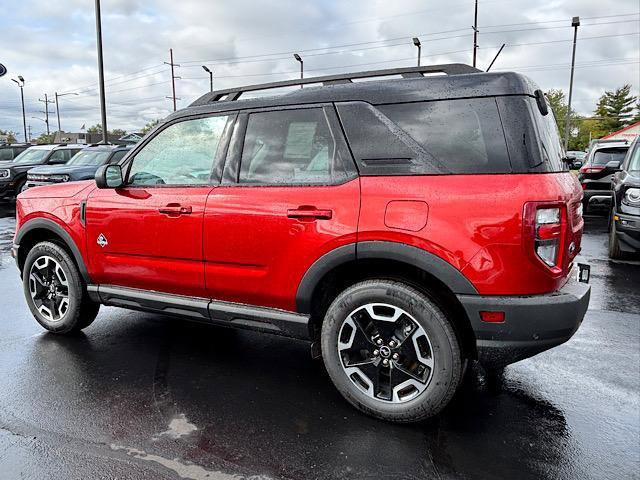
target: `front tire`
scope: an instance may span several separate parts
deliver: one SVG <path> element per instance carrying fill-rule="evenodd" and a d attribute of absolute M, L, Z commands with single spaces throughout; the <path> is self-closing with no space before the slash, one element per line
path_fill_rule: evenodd
<path fill-rule="evenodd" d="M 37 322 L 50 332 L 64 334 L 78 331 L 90 325 L 97 316 L 99 309 L 99 304 L 92 302 L 89 298 L 81 276 L 74 262 L 68 253 L 58 245 L 52 242 L 42 242 L 35 245 L 28 253 L 22 272 L 25 297 L 29 308 Z"/>
<path fill-rule="evenodd" d="M 361 411 L 376 418 L 403 423 L 419 421 L 437 414 L 450 402 L 462 378 L 463 364 L 460 346 L 453 328 L 443 311 L 425 294 L 402 283 L 384 280 L 370 280 L 351 286 L 339 295 L 328 309 L 322 328 L 322 354 L 326 368 L 333 382 L 344 398 Z"/>
<path fill-rule="evenodd" d="M 616 230 L 616 223 L 614 217 L 614 209 L 611 210 L 609 225 L 609 247 L 608 249 L 609 257 L 615 260 L 624 258 L 624 254 L 620 248 Z"/>

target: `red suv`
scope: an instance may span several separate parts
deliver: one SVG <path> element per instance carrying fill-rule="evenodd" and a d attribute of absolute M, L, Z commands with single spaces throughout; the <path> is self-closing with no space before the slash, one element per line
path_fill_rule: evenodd
<path fill-rule="evenodd" d="M 27 303 L 37 321 L 50 332 L 67 333 L 89 326 L 102 304 L 173 315 L 193 320 L 255 330 L 310 340 L 312 356 L 321 356 L 336 387 L 353 406 L 375 417 L 401 422 L 417 421 L 437 413 L 450 401 L 460 382 L 467 360 L 476 359 L 489 368 L 499 368 L 567 341 L 580 325 L 588 305 L 590 288 L 572 275 L 574 257 L 579 253 L 583 225 L 580 184 L 565 166 L 555 123 L 542 92 L 523 76 L 513 73 L 482 73 L 471 67 L 456 64 L 369 72 L 266 84 L 208 93 L 183 110 L 172 114 L 118 163 L 101 167 L 94 180 L 32 188 L 18 197 L 14 255 L 22 275 Z M 316 88 L 298 88 L 284 95 L 238 100 L 245 92 L 317 83 Z"/>

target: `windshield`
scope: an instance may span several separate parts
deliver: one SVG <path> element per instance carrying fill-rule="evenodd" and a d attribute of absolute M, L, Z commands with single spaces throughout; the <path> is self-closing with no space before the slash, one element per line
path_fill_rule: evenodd
<path fill-rule="evenodd" d="M 635 147 L 633 152 L 631 155 L 631 157 L 628 169 L 630 171 L 640 171 L 640 142 L 638 142 Z"/>
<path fill-rule="evenodd" d="M 14 164 L 36 164 L 43 163 L 48 155 L 52 151 L 45 149 L 27 149 L 15 158 L 13 161 Z"/>
<path fill-rule="evenodd" d="M 612 161 L 622 162 L 627 152 L 628 148 L 608 148 L 597 150 L 594 154 L 592 164 L 597 165 L 605 165 Z"/>
<path fill-rule="evenodd" d="M 82 166 L 100 166 L 106 162 L 111 153 L 110 151 L 81 151 L 78 153 L 67 162 L 67 165 Z"/>

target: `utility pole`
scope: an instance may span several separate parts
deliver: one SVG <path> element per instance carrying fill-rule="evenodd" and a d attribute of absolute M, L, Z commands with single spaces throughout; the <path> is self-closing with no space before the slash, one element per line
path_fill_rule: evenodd
<path fill-rule="evenodd" d="M 304 66 L 303 68 L 304 63 L 300 55 L 296 53 L 293 54 L 295 55 L 293 55 L 296 61 L 298 61 L 300 64 L 300 79 L 302 80 L 304 77 Z M 303 88 L 303 86 L 301 83 L 300 88 Z"/>
<path fill-rule="evenodd" d="M 420 38 L 414 37 L 413 40 L 413 44 L 417 47 L 418 51 L 417 62 L 417 66 L 420 66 L 421 64 L 421 43 L 419 39 Z"/>
<path fill-rule="evenodd" d="M 32 142 L 31 141 L 31 126 L 29 123 L 28 128 L 28 140 L 25 141 L 28 143 Z"/>
<path fill-rule="evenodd" d="M 567 152 L 569 139 L 570 125 L 571 106 L 572 100 L 572 95 L 574 74 L 576 49 L 577 35 L 578 28 L 580 25 L 580 21 L 579 16 L 572 17 L 572 27 L 574 27 L 574 36 L 573 40 L 572 61 L 571 66 L 570 81 L 568 103 L 567 112 L 565 122 L 565 129 L 564 148 Z"/>
<path fill-rule="evenodd" d="M 477 51 L 478 46 L 477 42 L 478 30 L 478 0 L 475 0 L 475 4 L 474 23 L 473 27 L 472 27 L 474 31 L 473 42 L 473 67 L 476 67 Z"/>
<path fill-rule="evenodd" d="M 172 97 L 166 97 L 168 98 L 172 98 L 173 100 L 173 107 L 174 113 L 177 109 L 176 104 L 176 102 L 175 79 L 179 79 L 181 77 L 176 77 L 174 73 L 174 67 L 179 66 L 177 67 L 181 66 L 179 64 L 175 64 L 173 60 L 173 51 L 171 47 L 170 50 L 170 62 L 165 62 L 163 63 L 171 66 L 172 88 Z"/>
<path fill-rule="evenodd" d="M 58 131 L 62 132 L 60 118 L 59 105 L 58 98 L 63 96 L 70 95 L 78 95 L 78 93 L 72 92 L 65 93 L 59 94 L 55 91 L 55 100 L 57 117 Z"/>
<path fill-rule="evenodd" d="M 47 132 L 48 137 L 50 135 L 49 122 L 49 111 L 48 107 L 49 103 L 54 103 L 54 101 L 48 100 L 48 97 L 46 93 L 44 95 L 44 100 L 40 99 L 37 100 L 45 103 L 45 111 L 41 113 L 45 113 L 45 120 Z"/>
<path fill-rule="evenodd" d="M 25 143 L 28 143 L 27 135 L 26 120 L 24 101 L 24 95 L 23 90 L 25 83 L 25 82 L 24 78 L 20 75 L 18 75 L 18 79 L 11 79 L 20 87 L 21 97 L 22 110 L 23 120 L 23 125 L 24 131 Z"/>
<path fill-rule="evenodd" d="M 98 64 L 100 91 L 101 119 L 102 123 L 102 135 L 104 144 L 108 144 L 106 105 L 104 79 L 103 56 L 101 22 L 100 0 L 95 0 L 96 33 L 97 37 L 97 44 Z"/>

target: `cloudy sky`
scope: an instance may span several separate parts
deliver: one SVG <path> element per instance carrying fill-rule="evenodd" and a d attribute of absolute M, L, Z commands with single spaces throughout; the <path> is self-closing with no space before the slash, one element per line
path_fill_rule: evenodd
<path fill-rule="evenodd" d="M 422 63 L 471 62 L 473 11 L 473 0 L 363 0 L 337 1 L 273 0 L 267 1 L 233 0 L 102 0 L 103 34 L 108 120 L 109 129 L 139 130 L 147 122 L 167 115 L 172 109 L 170 69 L 165 63 L 172 47 L 176 64 L 178 108 L 186 106 L 209 88 L 208 74 L 202 70 L 203 63 L 214 70 L 214 89 L 297 77 L 299 66 L 291 55 L 298 51 L 303 58 L 307 76 L 352 71 L 414 65 L 417 52 L 410 39 L 417 35 L 422 41 Z M 590 114 L 601 92 L 630 82 L 636 95 L 640 86 L 640 0 L 480 0 L 478 67 L 485 70 L 502 43 L 508 44 L 491 70 L 516 70 L 531 76 L 543 89 L 568 88 L 572 33 L 571 16 L 581 16 L 576 64 L 574 107 L 583 114 Z M 0 79 L 0 128 L 22 133 L 19 88 L 10 80 L 20 74 L 26 79 L 25 96 L 27 119 L 34 137 L 46 129 L 43 121 L 32 117 L 42 117 L 44 94 L 77 92 L 60 98 L 62 129 L 71 132 L 100 122 L 93 0 L 4 0 L 0 22 L 0 60 L 10 72 Z M 53 106 L 49 122 L 52 130 L 57 128 Z"/>

